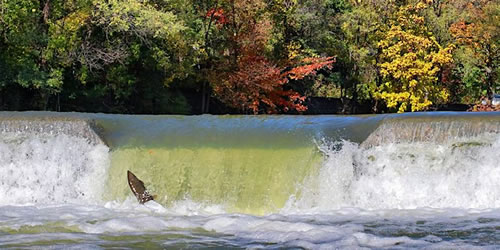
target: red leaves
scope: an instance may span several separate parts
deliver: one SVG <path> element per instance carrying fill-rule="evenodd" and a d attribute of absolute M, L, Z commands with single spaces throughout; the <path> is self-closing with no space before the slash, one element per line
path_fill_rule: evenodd
<path fill-rule="evenodd" d="M 266 105 L 271 112 L 277 112 L 277 107 L 284 102 L 279 98 L 279 94 L 275 89 L 279 89 L 284 82 L 282 78 L 280 69 L 262 57 L 250 56 L 246 56 L 239 59 L 237 70 L 227 73 L 223 79 L 223 84 L 218 84 L 214 86 L 215 93 L 228 105 L 241 110 L 249 110 L 255 113 L 260 113 L 262 104 Z"/>
<path fill-rule="evenodd" d="M 288 77 L 293 80 L 298 80 L 302 79 L 307 76 L 311 75 L 315 75 L 318 70 L 323 68 L 325 67 L 329 69 L 333 68 L 332 67 L 332 65 L 335 61 L 335 58 L 331 57 L 321 57 L 317 58 L 306 58 L 302 60 L 302 65 L 295 67 L 290 70 L 286 72 L 285 72 L 287 76 Z"/>
<path fill-rule="evenodd" d="M 220 52 L 223 56 L 217 63 L 217 69 L 211 80 L 214 92 L 220 100 L 227 105 L 240 110 L 255 113 L 273 113 L 293 111 L 302 112 L 308 110 L 304 103 L 306 98 L 286 85 L 291 80 L 301 80 L 308 76 L 315 75 L 317 71 L 323 68 L 330 68 L 335 60 L 331 57 L 313 58 L 306 58 L 297 63 L 289 61 L 279 65 L 266 57 L 269 41 L 272 36 L 273 24 L 269 16 L 257 14 L 258 6 L 265 6 L 264 1 L 254 0 L 235 1 L 231 8 L 223 9 L 212 9 L 205 15 L 215 19 L 218 24 L 228 24 L 220 27 L 225 31 L 228 46 L 228 53 Z"/>
<path fill-rule="evenodd" d="M 225 13 L 224 15 L 224 10 L 221 8 L 212 8 L 206 13 L 205 17 L 208 18 L 213 18 L 218 26 L 221 26 L 227 23 Z"/>
<path fill-rule="evenodd" d="M 262 56 L 247 56 L 240 57 L 236 71 L 228 73 L 225 78 L 224 83 L 215 85 L 214 90 L 217 95 L 227 104 L 235 108 L 243 110 L 250 110 L 255 114 L 264 112 L 267 113 L 276 113 L 280 111 L 286 112 L 291 111 L 303 112 L 307 110 L 307 106 L 304 104 L 306 97 L 291 89 L 286 89 L 286 84 L 291 80 L 299 80 L 311 75 L 315 75 L 318 70 L 325 67 L 332 68 L 331 64 L 335 61 L 332 57 L 322 58 L 307 58 L 302 61 L 302 65 L 298 66 L 286 71 L 273 64 Z"/>

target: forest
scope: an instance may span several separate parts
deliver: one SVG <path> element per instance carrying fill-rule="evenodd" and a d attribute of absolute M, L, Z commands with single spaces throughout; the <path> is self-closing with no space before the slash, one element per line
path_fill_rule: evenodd
<path fill-rule="evenodd" d="M 332 103 L 330 112 L 335 108 L 340 113 L 355 113 L 408 112 L 434 110 L 449 104 L 474 105 L 500 92 L 499 67 L 500 29 L 500 1 L 496 0 L 66 0 L 0 0 L 0 110 L 38 110 L 146 114 L 193 114 L 216 113 L 251 114 L 307 114 L 312 102 L 320 100 Z"/>

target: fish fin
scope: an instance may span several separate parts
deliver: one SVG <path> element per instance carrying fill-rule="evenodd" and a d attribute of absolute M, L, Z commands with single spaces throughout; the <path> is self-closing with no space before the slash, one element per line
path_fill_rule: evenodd
<path fill-rule="evenodd" d="M 131 171 L 127 171 L 128 183 L 131 190 L 136 197 L 138 201 L 142 204 L 148 201 L 153 200 L 155 200 L 153 196 L 149 194 L 145 187 L 143 182 L 134 175 Z"/>

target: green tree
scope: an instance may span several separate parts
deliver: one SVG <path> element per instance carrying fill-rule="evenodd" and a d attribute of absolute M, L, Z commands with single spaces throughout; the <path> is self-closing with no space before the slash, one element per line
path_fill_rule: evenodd
<path fill-rule="evenodd" d="M 0 8 L 2 13 L 0 21 L 1 23 L 0 33 L 2 34 L 0 52 L 2 55 L 4 74 L 2 86 L 8 86 L 14 84 L 18 84 L 25 88 L 37 89 L 41 95 L 38 106 L 44 109 L 47 103 L 47 99 L 50 94 L 58 93 L 61 89 L 63 81 L 63 70 L 50 57 L 51 50 L 48 45 L 48 31 L 52 21 L 51 16 L 52 12 L 60 12 L 65 7 L 60 4 L 53 4 L 49 1 L 40 1 L 15 0 L 11 1 L 2 1 Z"/>
<path fill-rule="evenodd" d="M 90 96 L 97 99 L 108 95 L 111 105 L 121 105 L 139 88 L 140 74 L 143 70 L 160 72 L 160 78 L 156 79 L 166 86 L 174 81 L 183 79 L 192 72 L 192 50 L 184 32 L 187 28 L 167 7 L 151 1 L 128 0 L 124 1 L 83 0 L 71 1 L 55 1 L 14 0 L 1 2 L 1 40 L 0 57 L 2 61 L 1 65 L 7 72 L 2 79 L 3 85 L 14 84 L 37 91 L 41 95 L 39 109 L 47 109 L 48 98 L 52 95 L 61 93 L 64 83 L 67 96 L 74 98 L 81 96 Z M 83 84 L 83 88 L 76 85 Z"/>
<path fill-rule="evenodd" d="M 460 60 L 461 64 L 458 65 L 458 69 L 461 70 L 462 81 L 467 88 L 468 96 L 478 99 L 484 96 L 492 98 L 493 93 L 500 91 L 500 81 L 498 77 L 499 71 L 500 47 L 500 3 L 496 1 L 478 0 L 471 3 L 465 4 L 464 8 L 468 14 L 460 20 L 451 25 L 450 30 L 451 34 L 459 48 L 457 55 Z"/>
<path fill-rule="evenodd" d="M 392 17 L 399 7 L 390 0 L 372 0 L 370 1 L 361 1 L 353 3 L 352 10 L 343 14 L 341 19 L 342 24 L 341 28 L 342 40 L 345 44 L 345 48 L 342 59 L 349 64 L 348 74 L 352 82 L 354 96 L 352 97 L 361 101 L 374 99 L 373 94 L 375 89 L 382 84 L 382 78 L 378 62 L 382 51 L 378 44 L 383 38 L 390 27 Z M 377 111 L 378 104 L 374 102 L 374 111 Z"/>

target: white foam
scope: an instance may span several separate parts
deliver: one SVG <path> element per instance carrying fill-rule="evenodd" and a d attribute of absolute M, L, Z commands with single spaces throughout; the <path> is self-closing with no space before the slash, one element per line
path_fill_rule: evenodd
<path fill-rule="evenodd" d="M 191 239 L 193 232 L 206 232 L 194 242 L 227 241 L 234 246 L 262 248 L 269 244 L 281 247 L 299 247 L 319 249 L 343 248 L 374 248 L 443 247 L 447 248 L 472 247 L 471 242 L 481 235 L 480 231 L 468 242 L 458 239 L 446 242 L 438 235 L 448 232 L 468 232 L 472 234 L 482 228 L 486 230 L 497 227 L 500 222 L 500 210 L 429 209 L 403 210 L 375 210 L 347 209 L 333 210 L 328 213 L 256 216 L 240 214 L 183 215 L 169 209 L 159 210 L 156 203 L 140 205 L 125 201 L 121 205 L 117 203 L 109 203 L 104 206 L 66 204 L 25 206 L 0 206 L 0 231 L 19 230 L 15 237 L 4 237 L 0 235 L 0 245 L 14 243 L 28 243 L 38 240 L 62 240 L 75 238 L 80 246 L 97 241 L 92 235 L 110 235 L 161 234 L 173 232 Z M 402 230 L 410 232 L 427 232 L 417 239 L 406 236 L 390 236 L 390 234 L 398 234 Z M 57 231 L 49 237 L 43 233 L 32 234 L 35 229 L 44 232 Z"/>
<path fill-rule="evenodd" d="M 209 215 L 226 213 L 225 209 L 223 205 L 214 204 L 210 204 L 195 202 L 190 199 L 185 199 L 180 201 L 176 201 L 170 209 L 176 214 L 193 216 L 194 215 Z"/>
<path fill-rule="evenodd" d="M 309 247 L 325 244 L 330 244 L 343 238 L 347 234 L 351 234 L 356 227 L 352 228 L 340 226 L 321 225 L 317 225 L 301 222 L 287 221 L 287 218 L 277 217 L 256 217 L 244 215 L 234 215 L 230 216 L 225 216 L 214 217 L 210 218 L 202 227 L 207 230 L 211 230 L 227 234 L 232 234 L 253 241 L 264 242 L 287 243 L 293 245 L 297 244 Z"/>
<path fill-rule="evenodd" d="M 64 134 L 55 135 L 47 134 L 21 133 L 2 133 L 0 139 L 0 205 L 12 204 L 63 203 L 100 203 L 105 181 L 107 177 L 107 169 L 109 165 L 108 148 L 101 144 L 94 145 L 84 138 L 77 137 Z"/>
<path fill-rule="evenodd" d="M 301 197 L 292 197 L 283 210 L 283 213 L 325 211 L 347 207 L 355 207 L 365 209 L 410 209 L 427 207 L 438 208 L 474 208 L 483 209 L 500 207 L 500 148 L 500 137 L 497 133 L 477 138 L 471 138 L 467 141 L 449 142 L 442 145 L 430 142 L 392 143 L 366 148 L 361 147 L 354 143 L 344 141 L 340 150 L 335 149 L 339 146 L 324 144 L 319 147 L 325 153 L 326 159 L 324 165 L 317 175 L 311 176 L 300 189 Z"/>
<path fill-rule="evenodd" d="M 187 199 L 175 202 L 167 208 L 153 201 L 140 205 L 132 194 L 124 201 L 101 201 L 109 162 L 107 146 L 91 144 L 83 138 L 61 134 L 9 133 L 0 135 L 0 231 L 10 233 L 0 236 L 0 246 L 11 244 L 37 244 L 36 241 L 74 241 L 76 246 L 68 245 L 63 247 L 97 248 L 103 240 L 98 235 L 124 236 L 150 234 L 160 235 L 174 231 L 181 240 L 191 239 L 195 242 L 227 242 L 231 245 L 248 248 L 283 247 L 301 247 L 309 249 L 411 248 L 474 248 L 474 241 L 480 240 L 482 232 L 498 228 L 500 220 L 500 162 L 500 137 L 492 134 L 486 138 L 469 138 L 478 141 L 449 142 L 438 144 L 430 142 L 392 143 L 365 148 L 350 142 L 342 142 L 341 148 L 324 143 L 319 147 L 325 155 L 325 163 L 316 175 L 309 176 L 299 189 L 298 197 L 292 197 L 279 214 L 260 216 L 227 213 L 222 205 L 200 203 Z M 446 239 L 454 231 L 472 234 L 471 239 Z M 409 233 L 423 231 L 428 234 L 420 237 L 398 236 L 399 230 L 405 230 Z"/>

